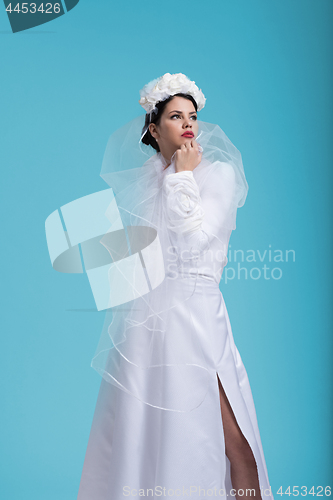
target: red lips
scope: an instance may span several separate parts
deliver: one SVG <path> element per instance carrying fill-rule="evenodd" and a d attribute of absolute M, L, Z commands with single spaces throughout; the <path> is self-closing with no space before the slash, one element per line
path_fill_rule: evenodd
<path fill-rule="evenodd" d="M 189 131 L 185 132 L 185 133 L 181 135 L 184 137 L 186 137 L 193 138 L 194 136 L 193 132 L 187 132 Z"/>

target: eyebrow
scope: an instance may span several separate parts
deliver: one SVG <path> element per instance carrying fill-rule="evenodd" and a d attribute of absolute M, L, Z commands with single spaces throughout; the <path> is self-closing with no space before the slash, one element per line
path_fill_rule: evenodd
<path fill-rule="evenodd" d="M 170 114 L 176 112 L 181 114 L 183 112 L 178 110 L 174 110 L 168 113 Z M 195 111 L 193 112 L 188 113 L 190 114 L 198 113 Z"/>

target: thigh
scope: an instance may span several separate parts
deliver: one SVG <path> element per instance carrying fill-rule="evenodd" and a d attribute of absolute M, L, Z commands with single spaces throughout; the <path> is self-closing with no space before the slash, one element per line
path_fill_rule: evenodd
<path fill-rule="evenodd" d="M 217 374 L 219 389 L 220 401 L 222 421 L 225 441 L 225 448 L 226 454 L 230 461 L 243 459 L 254 458 L 251 449 L 238 424 L 228 399 L 222 385 L 218 375 Z"/>

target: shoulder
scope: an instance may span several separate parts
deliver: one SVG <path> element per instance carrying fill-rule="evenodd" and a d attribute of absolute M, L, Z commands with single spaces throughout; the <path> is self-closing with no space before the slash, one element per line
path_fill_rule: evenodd
<path fill-rule="evenodd" d="M 216 161 L 210 165 L 210 170 L 211 168 L 212 175 L 221 176 L 223 176 L 227 178 L 234 179 L 235 177 L 235 169 L 229 162 Z"/>
<path fill-rule="evenodd" d="M 235 183 L 236 177 L 235 169 L 231 164 L 227 162 L 217 161 L 213 162 L 213 163 L 206 161 L 201 168 L 197 167 L 194 171 L 194 175 L 198 183 L 204 188 L 219 189 L 223 189 L 223 186 L 230 186 Z M 201 166 L 202 162 L 201 161 L 200 166 Z"/>

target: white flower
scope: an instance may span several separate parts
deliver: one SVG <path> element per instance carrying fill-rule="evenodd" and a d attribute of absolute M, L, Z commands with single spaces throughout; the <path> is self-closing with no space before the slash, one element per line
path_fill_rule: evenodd
<path fill-rule="evenodd" d="M 145 109 L 147 113 L 151 113 L 154 110 L 157 103 L 166 99 L 169 97 L 178 93 L 190 94 L 196 101 L 199 111 L 204 107 L 206 99 L 201 90 L 196 85 L 194 81 L 190 81 L 184 74 L 180 73 L 174 74 L 166 73 L 161 77 L 150 82 L 143 87 L 140 92 L 140 97 L 139 104 Z"/>
<path fill-rule="evenodd" d="M 173 80 L 169 82 L 169 87 L 171 90 L 175 90 L 176 92 L 180 92 L 182 87 L 182 84 L 180 82 L 176 80 Z"/>
<path fill-rule="evenodd" d="M 166 175 L 164 179 L 164 189 L 167 196 L 167 205 L 168 227 L 175 232 L 180 233 L 192 232 L 198 230 L 201 226 L 204 215 L 204 211 L 201 205 L 201 200 L 198 186 L 194 178 L 192 171 L 185 171 L 172 174 Z"/>
<path fill-rule="evenodd" d="M 180 74 L 177 74 L 178 81 L 183 84 L 187 83 L 188 78 L 183 74 L 179 73 Z"/>

